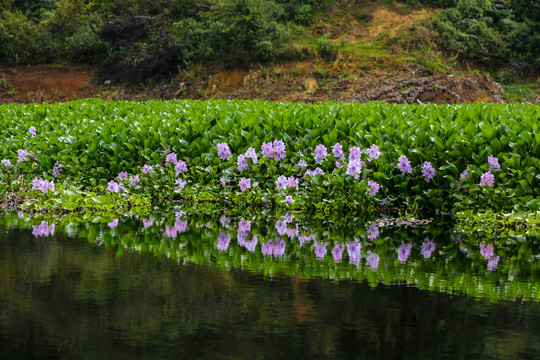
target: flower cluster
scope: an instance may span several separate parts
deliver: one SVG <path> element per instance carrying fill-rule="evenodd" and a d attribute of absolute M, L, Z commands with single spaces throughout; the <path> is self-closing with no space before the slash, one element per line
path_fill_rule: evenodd
<path fill-rule="evenodd" d="M 44 180 L 37 177 L 33 179 L 32 184 L 32 190 L 38 190 L 45 194 L 49 191 L 54 192 L 55 190 L 55 186 L 53 181 Z"/>
<path fill-rule="evenodd" d="M 264 158 L 268 157 L 268 158 L 277 160 L 278 161 L 282 160 L 286 158 L 286 146 L 282 140 L 276 140 L 272 142 L 263 143 L 261 147 L 261 151 Z"/>

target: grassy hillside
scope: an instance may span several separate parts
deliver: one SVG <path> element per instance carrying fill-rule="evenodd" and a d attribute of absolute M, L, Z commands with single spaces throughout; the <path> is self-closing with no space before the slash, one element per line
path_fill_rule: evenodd
<path fill-rule="evenodd" d="M 478 93 L 471 101 L 498 101 L 502 92 L 482 84 L 487 77 L 508 85 L 506 100 L 533 100 L 536 87 L 516 83 L 525 80 L 533 84 L 540 74 L 539 48 L 540 44 L 540 4 L 519 0 L 402 0 L 233 0 L 144 0 L 99 0 L 90 2 L 83 0 L 9 0 L 0 5 L 0 63 L 13 66 L 41 63 L 88 64 L 97 68 L 98 83 L 102 85 L 118 84 L 145 85 L 177 83 L 164 91 L 162 98 L 175 97 L 201 98 L 216 97 L 264 98 L 309 101 L 303 94 L 312 94 L 321 89 L 315 99 L 336 98 L 346 101 L 378 100 L 399 102 L 432 101 L 430 95 L 414 96 L 399 93 L 402 88 L 419 86 L 412 81 L 395 81 L 404 73 L 418 74 L 483 75 L 469 85 L 431 79 L 422 86 L 436 90 L 446 88 L 435 102 L 453 102 L 470 101 L 462 87 Z M 379 88 L 378 82 L 393 81 L 395 86 L 389 94 L 359 94 L 359 100 L 342 91 L 342 82 L 369 78 L 369 83 L 348 88 L 357 95 L 364 89 Z M 242 72 L 242 76 L 228 76 L 230 71 Z M 6 94 L 10 90 L 8 84 L 0 84 Z M 495 97 L 487 93 L 499 91 Z"/>

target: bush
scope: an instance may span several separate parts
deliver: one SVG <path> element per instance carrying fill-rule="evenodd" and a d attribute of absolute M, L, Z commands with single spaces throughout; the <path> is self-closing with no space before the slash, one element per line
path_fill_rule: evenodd
<path fill-rule="evenodd" d="M 318 37 L 315 48 L 318 54 L 326 61 L 332 61 L 336 59 L 338 55 L 339 51 L 339 46 L 335 44 L 325 35 L 319 38 Z"/>

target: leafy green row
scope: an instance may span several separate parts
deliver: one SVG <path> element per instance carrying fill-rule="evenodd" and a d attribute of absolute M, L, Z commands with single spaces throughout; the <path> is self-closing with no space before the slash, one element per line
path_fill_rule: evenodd
<path fill-rule="evenodd" d="M 233 189 L 240 176 L 253 179 L 256 200 L 269 199 L 277 200 L 274 183 L 279 175 L 296 176 L 303 180 L 300 191 L 294 194 L 298 204 L 338 207 L 373 207 L 375 203 L 365 196 L 368 179 L 381 183 L 381 190 L 375 201 L 412 209 L 435 210 L 454 210 L 477 209 L 535 211 L 540 208 L 540 120 L 540 106 L 528 104 L 410 105 L 321 103 L 305 104 L 229 101 L 182 101 L 137 103 L 86 100 L 60 104 L 0 105 L 0 159 L 11 159 L 15 164 L 18 148 L 34 153 L 33 166 L 24 170 L 34 176 L 51 177 L 56 162 L 64 169 L 59 178 L 94 189 L 105 185 L 120 172 L 139 173 L 144 164 L 163 165 L 162 177 L 167 175 L 161 151 L 168 150 L 186 162 L 189 170 L 183 175 L 189 186 L 198 189 L 190 194 L 195 200 L 202 191 L 215 199 L 224 196 L 218 180 L 224 176 L 231 181 Z M 363 168 L 359 180 L 345 175 L 345 170 L 337 169 L 333 159 L 317 164 L 313 161 L 315 147 L 323 143 L 329 150 L 339 142 L 346 154 L 354 145 L 364 149 L 376 144 L 380 149 L 380 157 Z M 281 139 L 286 144 L 286 161 L 261 160 L 241 174 L 236 169 L 236 157 L 251 147 L 260 152 L 261 144 Z M 490 156 L 499 158 L 500 169 L 494 172 L 494 187 L 479 186 L 480 176 L 489 170 L 488 160 Z M 326 174 L 304 178 L 297 162 L 302 159 L 308 160 L 308 170 L 321 166 Z M 225 163 L 217 155 L 217 143 L 227 143 L 234 157 Z M 406 155 L 413 167 L 412 174 L 402 174 L 397 167 L 398 157 Z M 436 174 L 432 182 L 425 181 L 421 173 L 422 162 L 432 163 Z M 460 173 L 468 171 L 469 178 L 461 182 Z M 33 137 L 27 130 L 34 125 L 37 135 Z M 140 191 L 147 191 L 153 184 L 147 184 Z M 2 180 L 6 182 L 6 174 L 1 172 Z"/>

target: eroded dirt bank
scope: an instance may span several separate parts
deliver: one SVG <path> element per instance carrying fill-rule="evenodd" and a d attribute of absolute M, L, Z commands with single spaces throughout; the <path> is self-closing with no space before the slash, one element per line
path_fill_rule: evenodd
<path fill-rule="evenodd" d="M 406 64 L 393 68 L 363 70 L 348 67 L 346 63 L 324 65 L 306 61 L 292 64 L 275 65 L 268 67 L 259 66 L 249 70 L 234 69 L 200 68 L 184 73 L 171 81 L 135 87 L 112 86 L 105 80 L 98 81 L 91 67 L 61 66 L 40 66 L 9 68 L 0 67 L 0 103 L 31 103 L 54 102 L 93 97 L 108 100 L 189 99 L 257 99 L 261 100 L 311 102 L 334 100 L 345 102 L 381 101 L 391 103 L 425 103 L 504 102 L 502 96 L 504 92 L 501 86 L 492 80 L 479 75 L 467 77 L 457 73 L 445 74 L 414 64 Z"/>

